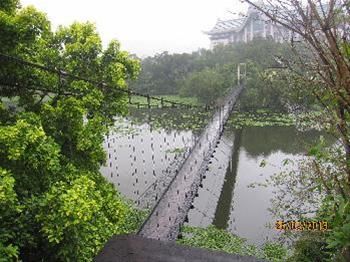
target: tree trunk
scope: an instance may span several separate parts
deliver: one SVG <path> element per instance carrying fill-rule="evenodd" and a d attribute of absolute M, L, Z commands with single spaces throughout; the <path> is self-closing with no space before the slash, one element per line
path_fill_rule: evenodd
<path fill-rule="evenodd" d="M 347 127 L 346 118 L 346 111 L 343 109 L 345 108 L 340 102 L 339 104 L 337 114 L 339 119 L 338 128 L 343 145 L 345 153 L 345 158 L 346 162 L 345 165 L 347 177 L 347 181 L 346 181 L 349 187 L 350 187 L 350 146 L 349 131 Z M 350 194 L 350 192 L 347 193 Z"/>

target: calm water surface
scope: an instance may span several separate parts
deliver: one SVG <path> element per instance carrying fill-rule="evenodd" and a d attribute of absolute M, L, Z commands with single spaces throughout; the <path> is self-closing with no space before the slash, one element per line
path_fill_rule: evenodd
<path fill-rule="evenodd" d="M 217 151 L 230 156 L 226 163 L 217 161 L 211 167 L 204 185 L 194 203 L 195 208 L 189 212 L 189 225 L 205 227 L 211 224 L 247 239 L 249 243 L 261 244 L 266 241 L 276 238 L 278 233 L 273 228 L 274 223 L 278 218 L 273 217 L 268 210 L 271 206 L 270 200 L 274 197 L 273 186 L 263 187 L 248 187 L 253 183 L 263 182 L 272 175 L 281 171 L 283 166 L 282 162 L 286 159 L 296 160 L 302 158 L 305 154 L 306 145 L 311 143 L 319 137 L 320 133 L 315 131 L 300 133 L 293 127 L 252 127 L 234 131 L 225 131 L 224 140 L 234 142 L 232 147 L 219 146 Z M 262 160 L 267 162 L 266 166 L 260 167 Z"/>
<path fill-rule="evenodd" d="M 194 201 L 194 208 L 189 211 L 189 225 L 205 227 L 211 224 L 245 238 L 251 243 L 260 244 L 277 236 L 277 232 L 267 225 L 273 225 L 278 218 L 273 218 L 269 211 L 270 200 L 274 195 L 272 186 L 266 187 L 247 187 L 253 182 L 262 182 L 275 173 L 281 171 L 283 160 L 287 158 L 294 160 L 301 158 L 305 153 L 306 145 L 317 139 L 321 134 L 315 131 L 299 132 L 293 127 L 257 127 L 238 130 L 226 130 L 222 138 L 203 181 L 203 188 L 199 188 L 199 194 Z M 154 129 L 148 124 L 146 118 L 143 124 L 133 124 L 129 121 L 120 119 L 116 124 L 117 130 L 106 137 L 104 145 L 108 155 L 108 160 L 106 166 L 101 167 L 101 171 L 108 180 L 113 183 L 123 195 L 132 200 L 143 208 L 152 206 L 170 181 L 172 174 L 171 170 L 182 162 L 186 154 L 194 144 L 197 135 L 190 131 Z M 262 159 L 269 163 L 264 167 L 259 167 Z"/>

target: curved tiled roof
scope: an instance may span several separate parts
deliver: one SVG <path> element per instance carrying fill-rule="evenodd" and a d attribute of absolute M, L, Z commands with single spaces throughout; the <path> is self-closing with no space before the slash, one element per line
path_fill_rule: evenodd
<path fill-rule="evenodd" d="M 246 18 L 238 18 L 240 19 L 222 20 L 218 20 L 214 28 L 209 31 L 204 32 L 209 35 L 213 34 L 231 32 L 236 32 L 240 30 L 245 23 L 246 22 Z"/>
<path fill-rule="evenodd" d="M 257 13 L 258 13 L 260 17 L 262 15 L 255 7 L 251 6 L 249 6 L 246 16 L 244 18 L 240 18 L 227 20 L 222 20 L 218 19 L 213 29 L 204 32 L 205 34 L 212 35 L 224 33 L 239 32 L 245 25 L 251 16 Z M 322 10 L 327 13 L 328 8 L 329 10 L 329 5 L 327 4 L 322 4 L 322 6 L 318 5 L 316 6 L 317 10 L 317 12 L 323 12 L 320 10 L 324 9 Z M 262 0 L 254 0 L 258 6 L 264 6 L 264 4 Z"/>

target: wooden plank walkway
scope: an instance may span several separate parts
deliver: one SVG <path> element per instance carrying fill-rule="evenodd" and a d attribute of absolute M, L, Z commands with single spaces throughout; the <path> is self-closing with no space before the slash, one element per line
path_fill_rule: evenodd
<path fill-rule="evenodd" d="M 185 220 L 199 186 L 201 185 L 202 176 L 206 170 L 210 159 L 222 134 L 224 126 L 239 96 L 243 89 L 243 86 L 239 86 L 231 91 L 222 104 L 216 111 L 213 116 L 212 121 L 208 124 L 195 145 L 191 153 L 184 162 L 180 169 L 153 209 L 150 215 L 146 220 L 138 233 L 141 236 L 161 240 L 175 240 L 179 232 L 181 226 Z"/>

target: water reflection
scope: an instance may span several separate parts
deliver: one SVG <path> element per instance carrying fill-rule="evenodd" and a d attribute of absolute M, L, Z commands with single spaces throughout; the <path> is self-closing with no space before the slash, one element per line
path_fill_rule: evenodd
<path fill-rule="evenodd" d="M 248 239 L 249 242 L 260 244 L 277 236 L 276 230 L 266 227 L 269 222 L 273 224 L 276 219 L 269 213 L 270 201 L 274 196 L 273 187 L 248 187 L 251 183 L 262 182 L 275 173 L 281 171 L 283 160 L 287 158 L 296 160 L 304 156 L 308 145 L 314 143 L 322 133 L 315 131 L 299 132 L 293 127 L 254 127 L 241 130 L 226 130 L 220 141 L 197 196 L 194 200 L 194 207 L 188 214 L 190 225 L 205 227 L 212 224 Z M 100 168 L 106 178 L 114 184 L 122 194 L 138 203 L 140 207 L 151 207 L 157 200 L 174 175 L 177 167 L 184 159 L 194 144 L 198 132 L 193 132 L 190 127 L 203 127 L 205 122 L 205 114 L 201 115 L 194 114 L 187 116 L 182 114 L 181 110 L 174 109 L 166 114 L 160 110 L 136 110 L 132 112 L 131 119 L 136 120 L 136 124 L 128 120 L 121 120 L 116 122 L 116 130 L 105 139 L 105 149 L 108 155 L 107 165 Z M 266 160 L 269 164 L 264 167 L 260 167 L 261 160 Z"/>
<path fill-rule="evenodd" d="M 195 201 L 196 209 L 189 211 L 190 225 L 205 227 L 211 224 L 245 238 L 252 243 L 261 244 L 266 241 L 274 239 L 277 235 L 276 231 L 268 226 L 273 226 L 276 219 L 272 216 L 268 210 L 271 205 L 270 201 L 274 196 L 273 190 L 272 186 L 268 187 L 257 187 L 253 188 L 247 187 L 253 183 L 263 182 L 269 177 L 275 173 L 280 172 L 282 167 L 282 161 L 287 158 L 292 160 L 296 160 L 302 158 L 306 151 L 307 146 L 315 141 L 322 133 L 317 131 L 299 132 L 293 127 L 252 127 L 237 131 L 229 130 L 224 134 L 226 138 L 231 136 L 234 142 L 232 147 L 226 150 L 231 150 L 231 157 L 226 163 L 225 169 L 221 171 L 221 176 L 224 182 L 220 189 L 220 193 L 215 203 L 213 198 L 209 198 L 205 195 L 200 194 Z M 207 184 L 206 191 L 216 191 L 211 184 Z M 261 160 L 264 160 L 269 164 L 264 167 L 260 167 Z M 210 218 L 203 216 L 214 212 L 214 216 Z M 212 175 L 209 171 L 208 176 Z"/>
<path fill-rule="evenodd" d="M 141 208 L 151 208 L 156 202 L 175 174 L 176 169 L 187 155 L 194 144 L 196 137 L 195 133 L 182 126 L 176 128 L 170 128 L 165 124 L 176 124 L 180 115 L 177 109 L 168 111 L 173 113 L 172 116 L 165 119 L 172 120 L 165 123 L 157 121 L 165 117 L 162 112 L 153 110 L 138 110 L 132 111 L 128 119 L 117 118 L 112 132 L 105 138 L 104 147 L 107 154 L 107 164 L 101 167 L 101 172 L 123 195 L 132 200 Z M 186 121 L 182 120 L 183 123 L 187 125 Z"/>
<path fill-rule="evenodd" d="M 235 138 L 233 147 L 232 152 L 232 156 L 227 169 L 225 177 L 225 182 L 222 188 L 220 196 L 216 210 L 214 219 L 213 223 L 216 227 L 224 229 L 228 228 L 229 217 L 230 217 L 231 206 L 233 199 L 233 194 L 237 175 L 237 171 L 239 159 L 239 154 L 241 143 L 242 134 L 242 130 L 237 130 L 235 133 Z"/>
<path fill-rule="evenodd" d="M 253 127 L 249 128 L 244 128 L 242 136 L 242 146 L 245 150 L 251 157 L 268 156 L 279 151 L 280 151 L 286 154 L 297 154 L 304 153 L 308 145 L 314 144 L 319 137 L 324 133 L 313 130 L 313 131 L 300 132 L 294 127 Z"/>

